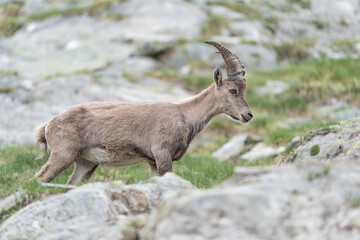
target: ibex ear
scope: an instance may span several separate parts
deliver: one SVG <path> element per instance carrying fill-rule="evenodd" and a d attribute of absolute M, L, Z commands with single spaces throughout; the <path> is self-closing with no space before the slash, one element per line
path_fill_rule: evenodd
<path fill-rule="evenodd" d="M 221 70 L 219 66 L 217 66 L 214 72 L 214 79 L 217 87 L 221 87 L 222 85 L 222 74 Z"/>

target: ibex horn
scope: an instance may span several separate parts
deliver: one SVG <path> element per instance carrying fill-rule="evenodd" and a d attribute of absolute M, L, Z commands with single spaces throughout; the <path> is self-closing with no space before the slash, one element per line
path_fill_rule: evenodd
<path fill-rule="evenodd" d="M 205 41 L 205 43 L 215 46 L 219 51 L 225 61 L 228 79 L 229 80 L 235 80 L 242 79 L 245 75 L 244 65 L 242 63 L 237 55 L 232 53 L 232 52 L 221 44 L 217 42 L 211 41 Z"/>

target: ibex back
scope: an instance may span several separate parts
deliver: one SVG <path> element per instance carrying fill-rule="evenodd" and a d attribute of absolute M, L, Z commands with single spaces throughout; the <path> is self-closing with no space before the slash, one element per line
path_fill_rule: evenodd
<path fill-rule="evenodd" d="M 38 145 L 44 144 L 46 152 L 47 143 L 50 147 L 51 153 L 50 158 L 37 174 L 39 181 L 49 182 L 75 162 L 75 168 L 67 184 L 76 184 L 80 181 L 85 181 L 89 179 L 99 165 L 112 166 L 122 166 L 133 165 L 143 161 L 149 164 L 154 174 L 161 175 L 172 170 L 172 162 L 181 159 L 193 139 L 215 115 L 222 113 L 228 114 L 233 118 L 244 123 L 250 121 L 253 116 L 250 108 L 245 99 L 246 84 L 244 67 L 238 56 L 233 53 L 219 43 L 208 41 L 207 43 L 216 47 L 225 61 L 227 73 L 227 79 L 222 79 L 222 74 L 219 66 L 214 71 L 214 83 L 209 87 L 197 95 L 177 104 L 166 102 L 132 103 L 92 103 L 73 106 L 40 127 L 38 131 Z"/>

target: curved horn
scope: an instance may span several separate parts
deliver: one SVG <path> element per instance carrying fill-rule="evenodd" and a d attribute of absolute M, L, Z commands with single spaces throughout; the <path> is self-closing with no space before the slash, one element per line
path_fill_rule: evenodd
<path fill-rule="evenodd" d="M 212 45 L 218 49 L 222 56 L 225 62 L 227 72 L 228 80 L 233 80 L 242 79 L 245 74 L 244 66 L 241 62 L 239 57 L 235 54 L 234 54 L 228 49 L 221 44 L 217 42 L 211 41 L 205 41 L 205 43 Z"/>

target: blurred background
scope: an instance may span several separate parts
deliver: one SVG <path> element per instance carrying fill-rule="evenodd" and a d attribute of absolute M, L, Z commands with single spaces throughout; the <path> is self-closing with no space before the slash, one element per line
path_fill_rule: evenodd
<path fill-rule="evenodd" d="M 208 188 L 231 176 L 234 166 L 248 166 L 280 164 L 292 150 L 292 146 L 301 139 L 307 131 L 328 126 L 342 120 L 360 115 L 360 64 L 358 60 L 360 53 L 360 0 L 255 0 L 233 1 L 207 0 L 37 0 L 0 0 L 0 185 L 0 198 L 16 191 L 20 186 L 27 188 L 33 199 L 59 190 L 40 190 L 36 182 L 24 186 L 24 181 L 32 176 L 48 158 L 35 161 L 33 129 L 75 104 L 97 101 L 146 101 L 163 100 L 177 102 L 197 93 L 212 83 L 213 70 L 219 64 L 225 73 L 223 60 L 213 47 L 202 43 L 206 40 L 218 41 L 239 55 L 247 71 L 248 88 L 246 97 L 255 116 L 250 123 L 243 125 L 224 116 L 216 116 L 209 125 L 194 141 L 185 157 L 175 164 L 175 172 L 200 188 Z M 150 171 L 146 163 L 137 166 L 118 169 L 99 168 L 91 181 L 107 181 L 119 179 L 129 182 L 136 182 L 151 177 Z M 57 178 L 54 182 L 65 183 L 71 169 Z"/>

